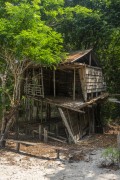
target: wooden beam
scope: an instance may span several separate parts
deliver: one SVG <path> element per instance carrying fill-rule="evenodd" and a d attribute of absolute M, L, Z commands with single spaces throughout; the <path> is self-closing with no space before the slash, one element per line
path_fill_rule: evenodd
<path fill-rule="evenodd" d="M 66 128 L 67 128 L 68 132 L 72 139 L 75 144 L 76 142 L 76 141 L 72 132 L 66 118 L 64 113 L 62 109 L 63 108 L 58 108 L 59 111 L 62 119 L 64 123 Z"/>
<path fill-rule="evenodd" d="M 33 146 L 38 144 L 40 143 L 36 143 L 24 141 L 11 139 L 5 139 L 6 142 L 10 142 L 24 144 Z"/>
<path fill-rule="evenodd" d="M 76 84 L 76 69 L 74 67 L 74 74 L 73 87 L 73 100 L 75 100 L 75 96 Z"/>
<path fill-rule="evenodd" d="M 106 98 L 110 95 L 107 93 L 105 93 L 87 102 L 80 106 L 80 110 L 81 109 L 85 107 L 89 107 L 87 106 L 91 105 L 99 100 L 101 100 Z"/>
<path fill-rule="evenodd" d="M 65 140 L 61 140 L 57 138 L 50 136 L 47 137 L 49 138 L 62 143 L 66 143 Z"/>

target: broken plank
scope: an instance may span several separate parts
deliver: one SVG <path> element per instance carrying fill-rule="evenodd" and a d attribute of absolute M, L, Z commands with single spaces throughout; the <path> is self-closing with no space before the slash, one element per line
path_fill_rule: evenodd
<path fill-rule="evenodd" d="M 76 142 L 76 141 L 72 132 L 66 118 L 64 113 L 62 109 L 60 108 L 58 108 L 59 111 L 63 121 L 68 131 L 68 132 L 72 139 L 75 144 Z"/>
<path fill-rule="evenodd" d="M 57 138 L 50 136 L 47 137 L 49 138 L 62 143 L 66 143 L 66 141 L 65 140 L 61 140 Z"/>

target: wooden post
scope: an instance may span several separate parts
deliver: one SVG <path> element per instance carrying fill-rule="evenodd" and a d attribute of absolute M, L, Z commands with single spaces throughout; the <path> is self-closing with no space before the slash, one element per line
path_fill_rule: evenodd
<path fill-rule="evenodd" d="M 66 118 L 64 113 L 62 109 L 60 108 L 58 108 L 59 111 L 63 121 L 68 131 L 68 132 L 72 139 L 74 143 L 76 143 L 75 139 L 69 125 Z"/>
<path fill-rule="evenodd" d="M 80 139 L 82 139 L 83 133 L 82 125 L 83 123 L 83 115 L 80 115 L 79 113 L 79 122 L 80 134 Z"/>
<path fill-rule="evenodd" d="M 19 152 L 20 148 L 20 143 L 16 142 L 16 151 Z"/>
<path fill-rule="evenodd" d="M 56 97 L 56 83 L 55 78 L 56 80 L 55 74 L 55 70 L 53 70 L 53 81 L 54 93 L 54 97 Z"/>
<path fill-rule="evenodd" d="M 75 100 L 75 96 L 76 84 L 76 71 L 74 67 L 74 76 L 73 89 L 73 100 Z"/>
<path fill-rule="evenodd" d="M 43 120 L 43 101 L 41 99 L 41 115 L 40 113 L 41 117 L 41 124 Z"/>
<path fill-rule="evenodd" d="M 55 130 L 56 138 L 59 134 L 59 132 L 58 129 L 59 131 L 58 127 L 58 123 L 56 123 L 55 126 Z"/>
<path fill-rule="evenodd" d="M 43 139 L 42 138 L 42 126 L 43 125 L 39 124 L 39 140 Z"/>
<path fill-rule="evenodd" d="M 95 120 L 94 111 L 94 107 L 92 105 L 92 109 L 90 110 L 92 110 L 91 115 L 91 133 L 94 134 L 95 132 Z"/>
<path fill-rule="evenodd" d="M 89 64 L 91 67 L 91 52 L 89 55 Z"/>
<path fill-rule="evenodd" d="M 89 126 L 89 136 L 91 132 L 90 133 L 91 129 L 91 121 L 90 114 L 90 110 L 88 106 L 87 111 L 88 109 L 88 114 Z"/>
<path fill-rule="evenodd" d="M 84 75 L 84 83 L 85 89 L 84 87 L 84 92 L 85 96 L 84 94 L 85 98 L 85 101 L 87 101 L 87 84 L 86 79 L 87 81 L 86 76 L 87 76 L 86 73 L 86 66 L 85 64 Z"/>
<path fill-rule="evenodd" d="M 47 143 L 48 141 L 48 130 L 46 126 L 44 129 L 44 142 Z"/>
<path fill-rule="evenodd" d="M 56 149 L 57 156 L 56 159 L 60 159 L 60 150 L 58 149 Z"/>
<path fill-rule="evenodd" d="M 47 103 L 47 120 L 50 121 L 51 115 L 51 109 L 50 104 Z"/>
<path fill-rule="evenodd" d="M 94 106 L 93 108 L 93 125 L 92 130 L 94 134 L 95 132 L 95 117 L 94 110 Z"/>

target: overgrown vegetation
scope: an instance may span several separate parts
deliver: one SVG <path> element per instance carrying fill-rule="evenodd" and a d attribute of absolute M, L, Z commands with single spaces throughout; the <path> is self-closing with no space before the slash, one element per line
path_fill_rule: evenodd
<path fill-rule="evenodd" d="M 102 156 L 104 159 L 104 160 L 101 165 L 104 167 L 108 167 L 112 165 L 116 165 L 120 167 L 120 150 L 118 148 L 114 148 L 110 147 L 106 149 L 105 149 L 102 155 Z"/>

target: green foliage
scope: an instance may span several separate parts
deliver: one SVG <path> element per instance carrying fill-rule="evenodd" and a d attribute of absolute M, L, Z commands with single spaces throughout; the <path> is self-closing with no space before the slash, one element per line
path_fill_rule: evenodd
<path fill-rule="evenodd" d="M 52 64 L 56 64 L 61 61 L 62 52 L 62 43 L 63 41 L 61 35 L 48 26 L 41 20 L 39 1 L 33 1 L 33 3 L 32 4 L 25 2 L 20 2 L 19 5 L 15 5 L 7 2 L 5 5 L 5 8 L 4 17 L 0 19 L 0 44 L 10 49 L 13 51 L 17 60 L 28 59 L 34 60 L 40 63 L 45 64 L 49 66 Z"/>
<path fill-rule="evenodd" d="M 103 125 L 105 125 L 109 124 L 113 122 L 119 122 L 120 114 L 119 110 L 120 106 L 119 104 L 107 101 L 103 103 L 105 104 L 103 105 L 101 110 Z"/>
<path fill-rule="evenodd" d="M 105 22 L 101 20 L 101 14 L 93 11 L 92 9 L 89 9 L 85 7 L 79 6 L 78 5 L 74 7 L 66 7 L 62 16 L 64 18 L 61 18 L 60 23 L 56 28 L 57 30 L 63 34 L 64 40 L 64 44 L 65 48 L 69 51 L 72 50 L 81 49 L 85 49 L 90 48 L 96 46 L 103 37 L 103 33 L 105 34 L 104 28 L 106 28 Z"/>
<path fill-rule="evenodd" d="M 99 49 L 99 53 L 101 57 L 101 62 L 103 67 L 104 73 L 105 74 L 108 87 L 109 92 L 112 93 L 119 93 L 120 85 L 120 54 L 120 29 L 118 28 L 115 29 L 113 29 L 109 37 L 108 41 L 105 46 L 104 44 L 104 49 Z"/>
<path fill-rule="evenodd" d="M 105 150 L 102 155 L 102 158 L 103 156 L 106 160 L 110 161 L 109 160 L 114 164 L 115 164 L 119 162 L 120 152 L 117 148 L 114 148 L 110 147 L 106 149 Z"/>

